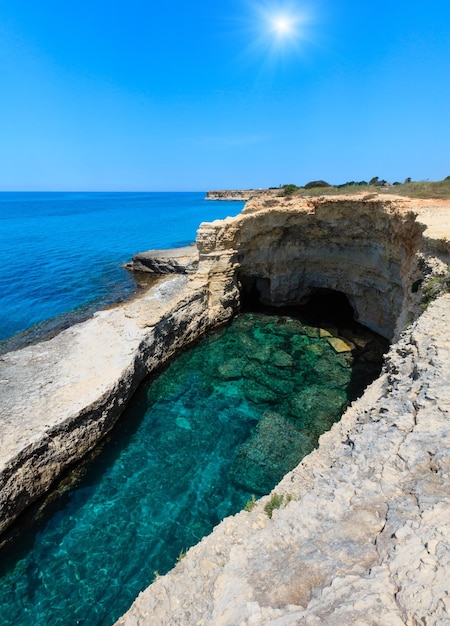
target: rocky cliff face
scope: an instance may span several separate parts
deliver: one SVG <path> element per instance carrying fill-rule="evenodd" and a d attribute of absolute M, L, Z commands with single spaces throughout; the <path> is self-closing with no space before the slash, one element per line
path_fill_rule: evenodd
<path fill-rule="evenodd" d="M 252 511 L 226 520 L 210 536 L 193 549 L 176 569 L 150 587 L 120 622 L 124 624 L 338 624 L 417 624 L 432 614 L 434 624 L 449 622 L 448 594 L 444 590 L 450 547 L 448 521 L 450 517 L 448 448 L 449 372 L 448 297 L 441 298 L 420 318 L 421 285 L 433 274 L 446 272 L 449 261 L 450 205 L 382 196 L 325 198 L 294 200 L 267 196 L 251 200 L 240 216 L 200 226 L 197 239 L 198 268 L 190 274 L 164 280 L 140 298 L 93 317 L 47 342 L 0 357 L 0 398 L 0 530 L 4 530 L 29 503 L 44 493 L 63 470 L 80 458 L 112 427 L 140 380 L 209 329 L 225 323 L 237 312 L 243 294 L 276 306 L 302 304 L 317 290 L 330 289 L 345 293 L 359 321 L 395 341 L 382 376 L 321 441 L 320 447 L 275 489 L 286 497 L 270 520 L 264 510 L 265 498 Z M 402 329 L 419 316 L 418 322 L 402 336 Z"/>
<path fill-rule="evenodd" d="M 449 296 L 442 297 L 422 315 L 421 286 L 433 272 L 442 273 L 449 261 L 449 207 L 436 207 L 441 226 L 437 228 L 432 205 L 403 199 L 357 198 L 289 201 L 268 199 L 250 201 L 239 217 L 201 226 L 197 240 L 201 266 L 208 260 L 225 265 L 230 283 L 252 291 L 263 302 L 274 305 L 302 303 L 318 287 L 345 292 L 360 321 L 395 341 L 387 358 L 383 374 L 320 441 L 320 445 L 266 497 L 261 499 L 253 510 L 225 520 L 172 570 L 142 593 L 118 625 L 204 624 L 241 625 L 388 624 L 450 623 L 447 576 L 450 559 L 450 447 L 448 442 L 450 397 L 447 390 L 450 373 Z M 418 316 L 419 320 L 401 335 L 402 328 Z M 275 502 L 278 506 L 269 518 L 267 506 Z"/>
<path fill-rule="evenodd" d="M 235 266 L 237 279 L 245 290 L 256 293 L 261 302 L 275 306 L 303 304 L 318 289 L 331 289 L 346 294 L 359 322 L 392 340 L 417 314 L 418 293 L 411 290 L 414 282 L 423 278 L 418 255 L 424 225 L 418 223 L 409 203 L 398 199 L 360 198 L 325 198 L 301 200 L 271 199 L 250 201 L 241 215 L 234 219 L 202 226 L 198 234 L 197 245 L 204 258 L 221 250 L 232 251 L 231 263 Z"/>

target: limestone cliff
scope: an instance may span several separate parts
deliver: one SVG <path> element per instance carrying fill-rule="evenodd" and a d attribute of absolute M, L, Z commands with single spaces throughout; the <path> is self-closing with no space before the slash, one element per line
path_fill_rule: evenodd
<path fill-rule="evenodd" d="M 450 616 L 447 576 L 450 560 L 450 509 L 449 380 L 450 372 L 449 295 L 438 300 L 421 316 L 421 286 L 433 271 L 442 272 L 449 260 L 449 206 L 396 198 L 359 197 L 292 201 L 254 200 L 239 217 L 201 226 L 197 240 L 201 266 L 208 258 L 234 267 L 234 279 L 265 303 L 277 305 L 302 303 L 315 288 L 335 289 L 346 293 L 360 321 L 398 342 L 392 346 L 382 375 L 320 441 L 320 446 L 273 490 L 285 498 L 270 520 L 265 509 L 272 497 L 261 498 L 254 510 L 226 519 L 170 572 L 142 593 L 118 625 L 290 625 L 339 624 L 378 625 L 449 624 Z M 418 320 L 402 334 L 403 328 L 418 316 Z"/>
<path fill-rule="evenodd" d="M 230 262 L 235 266 L 237 279 L 245 290 L 254 290 L 263 303 L 278 306 L 301 304 L 317 289 L 329 288 L 346 294 L 360 322 L 391 339 L 414 317 L 416 294 L 411 294 L 411 285 L 421 277 L 417 255 L 424 226 L 417 222 L 411 204 L 407 201 L 356 196 L 343 198 L 325 198 L 301 200 L 266 200 L 256 199 L 249 202 L 239 217 L 200 227 L 197 240 L 201 259 L 221 251 L 232 251 Z"/>
<path fill-rule="evenodd" d="M 269 521 L 262 501 L 255 510 L 224 521 L 211 536 L 195 547 L 175 570 L 148 588 L 120 623 L 127 624 L 342 624 L 416 624 L 431 614 L 435 623 L 448 623 L 448 598 L 443 575 L 449 556 L 448 446 L 449 374 L 448 296 L 439 300 L 421 317 L 422 286 L 433 274 L 446 272 L 449 261 L 450 207 L 448 203 L 373 196 L 327 197 L 301 200 L 269 196 L 252 199 L 238 217 L 201 225 L 197 235 L 198 268 L 190 274 L 164 279 L 143 296 L 68 329 L 50 341 L 2 356 L 0 360 L 0 488 L 0 530 L 4 530 L 27 505 L 45 492 L 61 473 L 85 454 L 114 424 L 141 379 L 201 335 L 227 321 L 238 311 L 243 296 L 276 306 L 302 304 L 317 290 L 330 289 L 345 293 L 359 321 L 395 341 L 382 376 L 321 441 L 320 447 L 275 489 L 294 498 Z M 401 332 L 418 317 L 411 329 Z"/>

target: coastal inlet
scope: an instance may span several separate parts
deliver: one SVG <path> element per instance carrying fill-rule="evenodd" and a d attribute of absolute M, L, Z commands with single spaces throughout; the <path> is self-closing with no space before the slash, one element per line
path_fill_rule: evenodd
<path fill-rule="evenodd" d="M 76 481 L 68 492 L 64 483 L 59 487 L 64 493 L 48 506 L 38 526 L 21 532 L 20 545 L 15 542 L 3 556 L 0 601 L 9 623 L 22 625 L 84 623 L 92 625 L 111 624 L 124 613 L 140 591 L 150 584 L 156 575 L 168 572 L 189 547 L 201 541 L 223 518 L 242 509 L 253 497 L 267 493 L 317 445 L 318 437 L 339 419 L 345 407 L 378 374 L 385 342 L 362 327 L 316 327 L 291 316 L 266 313 L 247 313 L 237 316 L 230 325 L 210 335 L 172 361 L 166 369 L 143 384 L 95 460 L 77 469 Z"/>

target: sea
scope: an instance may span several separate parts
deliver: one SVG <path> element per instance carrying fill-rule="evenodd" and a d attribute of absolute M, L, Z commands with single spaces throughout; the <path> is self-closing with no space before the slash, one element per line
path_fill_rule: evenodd
<path fill-rule="evenodd" d="M 204 192 L 1 192 L 0 198 L 0 353 L 46 338 L 57 331 L 89 316 L 95 311 L 128 298 L 136 291 L 137 286 L 132 274 L 123 268 L 135 253 L 151 249 L 164 249 L 188 245 L 195 241 L 196 232 L 201 222 L 210 221 L 239 213 L 245 203 L 225 201 L 206 201 Z"/>

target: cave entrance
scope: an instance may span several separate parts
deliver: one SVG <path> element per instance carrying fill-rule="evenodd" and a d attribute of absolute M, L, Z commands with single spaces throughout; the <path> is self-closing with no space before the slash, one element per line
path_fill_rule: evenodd
<path fill-rule="evenodd" d="M 328 323 L 342 325 L 352 325 L 355 321 L 355 312 L 349 301 L 345 293 L 325 288 L 317 288 L 312 291 L 309 297 L 303 305 L 299 308 L 305 317 L 318 323 Z"/>
<path fill-rule="evenodd" d="M 254 311 L 264 309 L 264 301 L 269 298 L 270 282 L 269 278 L 242 275 L 239 276 L 239 280 L 241 295 L 241 309 L 244 311 Z"/>
<path fill-rule="evenodd" d="M 266 304 L 271 301 L 270 292 L 270 279 L 265 277 L 239 276 L 241 292 L 241 308 L 242 312 L 277 310 L 280 314 L 299 315 L 312 323 L 322 323 L 352 326 L 356 320 L 355 311 L 345 293 L 328 288 L 310 288 L 297 304 L 278 306 Z"/>

